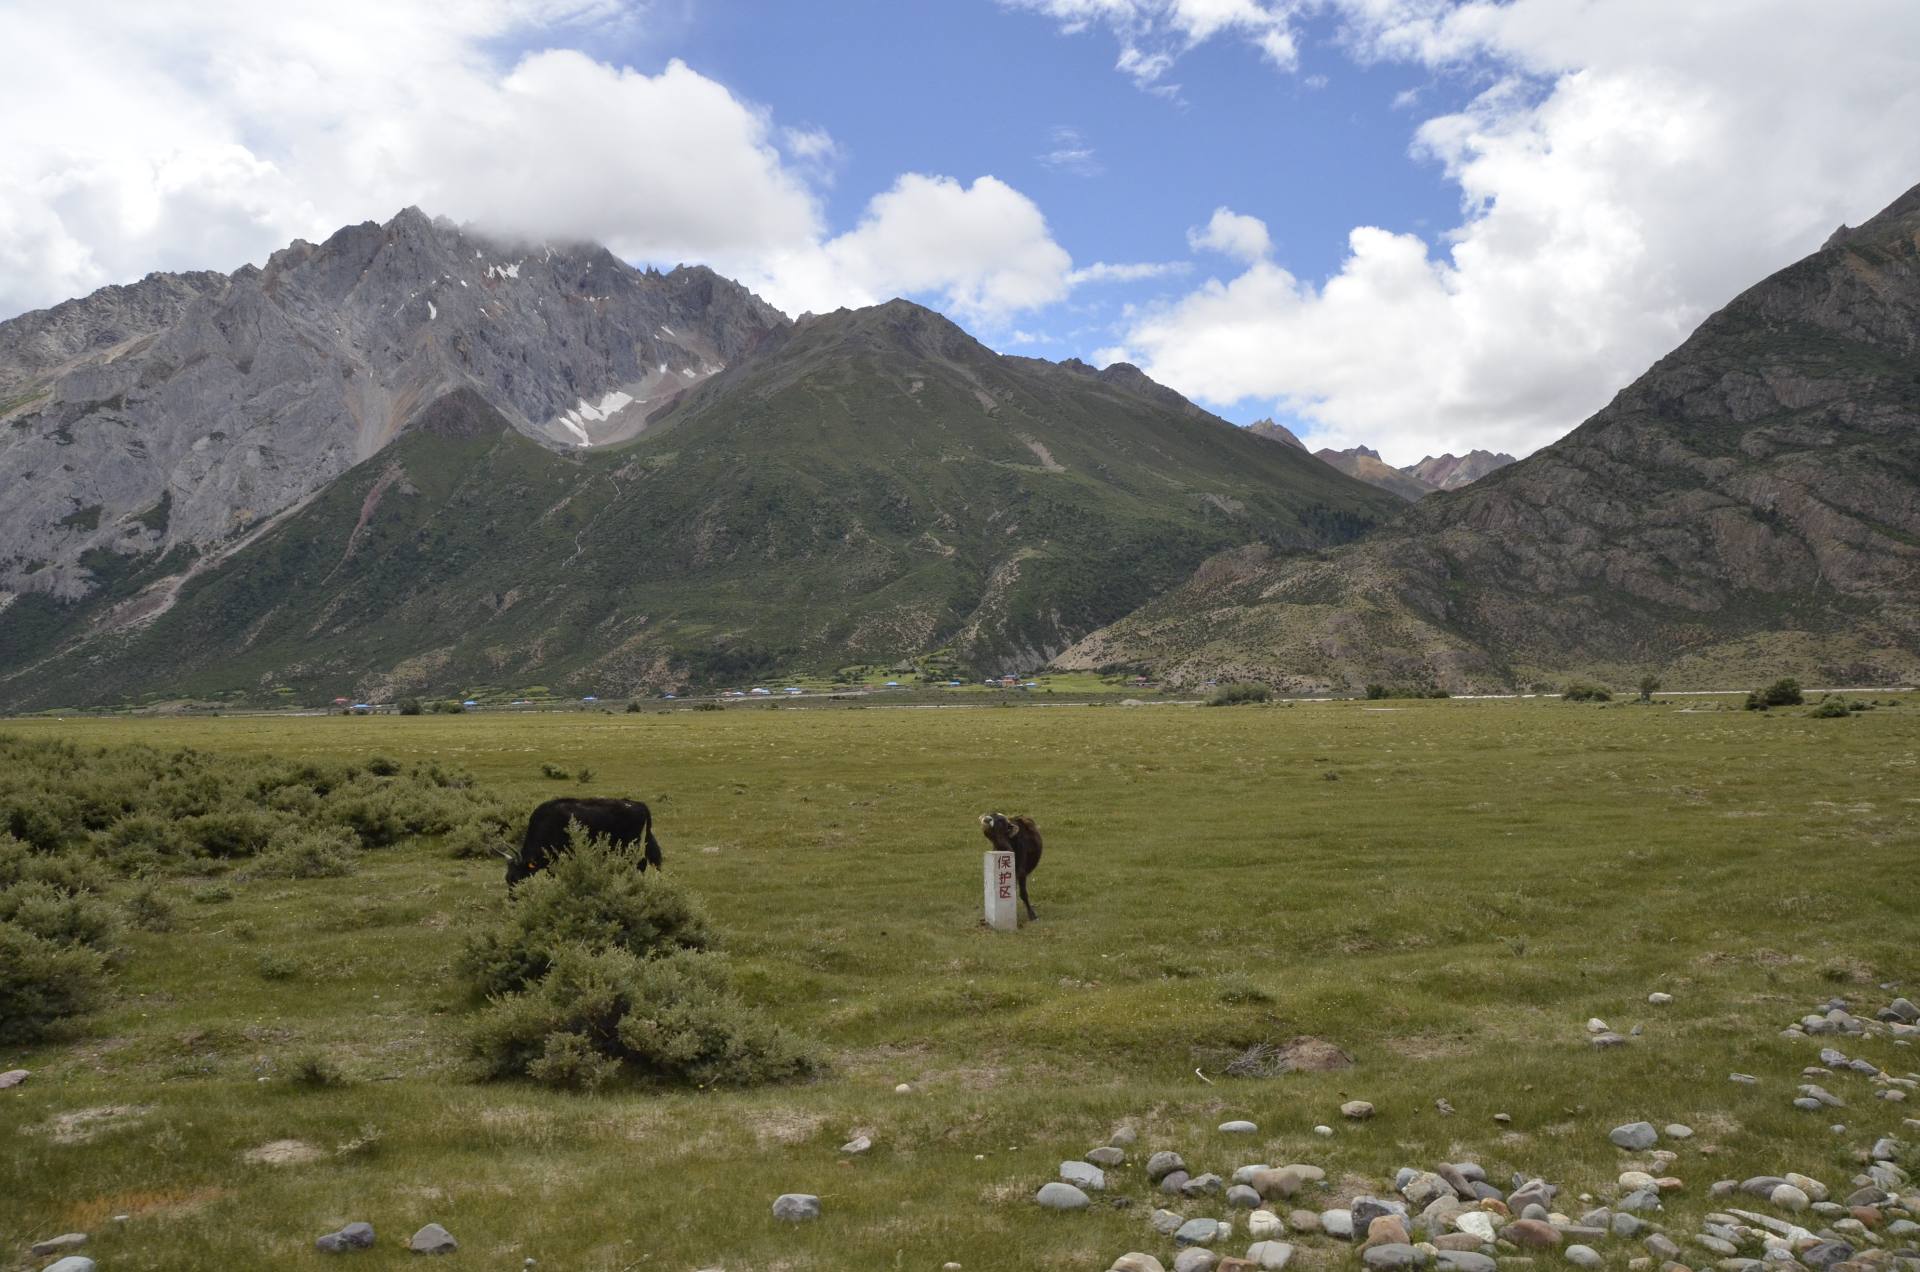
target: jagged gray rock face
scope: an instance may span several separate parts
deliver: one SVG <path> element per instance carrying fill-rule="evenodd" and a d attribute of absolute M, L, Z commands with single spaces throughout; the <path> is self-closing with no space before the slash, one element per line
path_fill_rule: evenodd
<path fill-rule="evenodd" d="M 1417 463 L 1403 467 L 1401 471 L 1438 489 L 1447 490 L 1458 489 L 1517 461 L 1513 455 L 1476 449 L 1461 457 L 1449 453 L 1426 457 Z"/>
<path fill-rule="evenodd" d="M 15 594 L 35 591 L 67 601 L 87 596 L 112 560 L 186 549 L 215 553 L 385 446 L 423 407 L 458 387 L 474 388 L 516 428 L 556 448 L 601 445 L 640 432 L 652 412 L 723 368 L 788 319 L 738 285 L 696 266 L 664 274 L 633 269 L 599 246 L 515 245 L 406 209 L 387 223 L 349 226 L 318 245 L 301 241 L 233 274 L 156 275 L 0 324 L 0 614 Z"/>

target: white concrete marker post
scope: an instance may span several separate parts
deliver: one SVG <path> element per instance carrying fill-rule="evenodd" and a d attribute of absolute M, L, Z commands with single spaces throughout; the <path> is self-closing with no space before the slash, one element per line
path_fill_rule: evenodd
<path fill-rule="evenodd" d="M 1018 931 L 1018 907 L 1016 883 L 1015 857 L 1012 852 L 989 851 L 984 854 L 985 920 L 990 929 L 998 931 Z"/>

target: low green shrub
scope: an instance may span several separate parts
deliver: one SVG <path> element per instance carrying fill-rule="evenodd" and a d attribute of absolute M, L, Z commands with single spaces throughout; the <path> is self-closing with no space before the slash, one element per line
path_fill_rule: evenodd
<path fill-rule="evenodd" d="M 570 771 L 563 767 L 549 762 L 543 762 L 541 766 L 541 772 L 544 777 L 553 780 L 570 780 L 573 775 Z"/>
<path fill-rule="evenodd" d="M 305 1051 L 293 1057 L 289 1063 L 287 1072 L 288 1080 L 295 1085 L 317 1090 L 336 1088 L 346 1085 L 345 1075 L 336 1063 L 319 1051 Z"/>
<path fill-rule="evenodd" d="M 1807 713 L 1811 718 L 1846 718 L 1851 714 L 1850 705 L 1844 698 L 1829 695 Z"/>
<path fill-rule="evenodd" d="M 1602 686 L 1581 682 L 1572 682 L 1567 685 L 1561 694 L 1562 700 L 1574 702 L 1610 702 L 1613 696 L 1611 690 Z"/>
<path fill-rule="evenodd" d="M 1269 686 L 1255 682 L 1233 682 L 1217 686 L 1209 692 L 1203 703 L 1208 706 L 1226 706 L 1269 702 L 1273 696 Z"/>
<path fill-rule="evenodd" d="M 820 1062 L 814 1045 L 765 1020 L 736 995 L 723 958 L 709 951 L 713 934 L 698 899 L 658 873 L 642 874 L 636 854 L 586 838 L 575 825 L 569 851 L 521 886 L 499 923 L 469 940 L 458 965 L 462 976 L 489 1001 L 468 1030 L 469 1046 L 491 1077 L 525 1077 L 564 1089 L 594 1090 L 621 1071 L 648 1080 L 739 1086 L 792 1079 L 813 1072 Z"/>
<path fill-rule="evenodd" d="M 1746 710 L 1764 710 L 1774 707 L 1801 705 L 1804 701 L 1804 696 L 1798 681 L 1793 678 L 1782 678 L 1767 687 L 1750 692 L 1746 700 Z"/>
<path fill-rule="evenodd" d="M 657 872 L 642 874 L 640 855 L 585 837 L 576 825 L 570 827 L 570 849 L 556 858 L 551 866 L 518 885 L 510 910 L 496 926 L 471 937 L 461 957 L 459 971 L 479 993 L 490 995 L 518 992 L 546 975 L 555 949 L 568 944 L 620 949 L 642 957 L 709 948 L 715 941 L 703 907 L 693 893 Z"/>
<path fill-rule="evenodd" d="M 640 1077 L 712 1087 L 741 1087 L 805 1077 L 820 1066 L 815 1047 L 752 1010 L 733 992 L 725 965 L 717 955 L 686 950 L 646 959 L 624 950 L 570 943 L 553 950 L 548 974 L 523 992 L 494 999 L 473 1026 L 469 1041 L 491 1077 L 526 1076 L 552 1085 L 592 1088 L 623 1067 Z"/>
<path fill-rule="evenodd" d="M 152 880 L 142 880 L 128 894 L 124 904 L 129 920 L 134 926 L 146 931 L 161 932 L 172 930 L 175 911 L 172 902 L 161 892 L 157 883 Z"/>
<path fill-rule="evenodd" d="M 42 1037 L 55 1023 L 92 1009 L 104 999 L 108 982 L 107 954 L 95 948 L 49 940 L 12 923 L 0 922 L 0 1044 L 28 1043 Z"/>
<path fill-rule="evenodd" d="M 346 829 L 335 826 L 321 826 L 299 831 L 276 842 L 272 848 L 258 857 L 248 872 L 257 877 L 270 878 L 306 879 L 345 877 L 355 870 L 359 853 L 358 839 Z"/>

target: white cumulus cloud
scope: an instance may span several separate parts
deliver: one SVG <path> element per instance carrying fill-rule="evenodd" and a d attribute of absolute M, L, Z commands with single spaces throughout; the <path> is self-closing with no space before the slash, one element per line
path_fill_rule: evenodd
<path fill-rule="evenodd" d="M 779 125 L 769 112 L 678 60 L 648 75 L 581 51 L 648 19 L 645 6 L 612 0 L 301 0 L 63 0 L 58 4 L 0 4 L 0 46 L 10 53 L 0 85 L 0 116 L 16 123 L 0 153 L 0 318 L 160 269 L 234 268 L 300 237 L 321 238 L 344 224 L 387 217 L 409 204 L 498 232 L 533 238 L 597 240 L 634 261 L 704 261 L 764 283 L 772 299 L 825 308 L 903 292 L 933 292 L 964 313 L 998 317 L 1063 297 L 1072 265 L 1031 200 L 990 175 L 965 186 L 945 177 L 909 174 L 873 199 L 856 228 L 834 237 L 817 194 L 841 156 L 837 140 L 820 128 Z M 530 50 L 502 61 L 501 46 Z"/>
<path fill-rule="evenodd" d="M 1394 463 L 1474 445 L 1525 453 L 1577 424 L 1740 290 L 1817 247 L 1837 224 L 1867 217 L 1920 179 L 1920 58 L 1920 8 L 1902 0 L 1849 0 L 1811 13 L 1795 0 L 1673 6 L 1663 0 L 1534 0 L 1457 4 L 1431 0 L 1339 0 L 1349 46 L 1362 58 L 1399 59 L 1497 77 L 1466 109 L 1426 120 L 1413 137 L 1414 158 L 1439 165 L 1461 191 L 1462 221 L 1435 241 L 1367 226 L 1352 231 L 1344 264 L 1327 280 L 1301 280 L 1275 261 L 1242 249 L 1245 269 L 1143 313 L 1124 331 L 1121 343 L 1160 380 L 1219 404 L 1261 399 L 1310 420 L 1319 443 L 1376 445 Z M 1218 213 L 1193 243 L 1217 250 L 1232 242 Z"/>
<path fill-rule="evenodd" d="M 1195 251 L 1204 250 L 1216 252 L 1248 262 L 1258 261 L 1266 257 L 1272 248 L 1266 223 L 1255 217 L 1238 214 L 1223 206 L 1216 209 L 1206 226 L 1190 228 L 1187 234 L 1188 243 Z"/>

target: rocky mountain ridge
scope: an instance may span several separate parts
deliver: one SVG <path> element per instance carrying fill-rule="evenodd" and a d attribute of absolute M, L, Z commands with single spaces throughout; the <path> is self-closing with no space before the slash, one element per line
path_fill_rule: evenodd
<path fill-rule="evenodd" d="M 518 431 L 553 447 L 602 445 L 639 432 L 648 414 L 733 361 L 789 320 L 736 284 L 695 266 L 663 274 L 633 269 L 599 247 L 530 246 L 501 241 L 408 208 L 388 222 L 348 226 L 318 245 L 300 241 L 232 274 L 160 275 L 0 323 L 0 606 L 20 595 L 79 601 L 144 558 L 216 553 L 389 444 L 427 404 L 461 387 L 474 389 Z"/>

